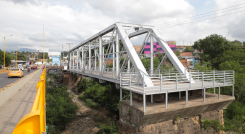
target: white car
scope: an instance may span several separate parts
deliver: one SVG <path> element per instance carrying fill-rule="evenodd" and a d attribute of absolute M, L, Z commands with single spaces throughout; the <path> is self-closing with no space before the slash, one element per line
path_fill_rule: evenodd
<path fill-rule="evenodd" d="M 22 65 L 23 64 L 18 64 L 18 68 L 20 68 L 23 72 L 24 69 Z"/>

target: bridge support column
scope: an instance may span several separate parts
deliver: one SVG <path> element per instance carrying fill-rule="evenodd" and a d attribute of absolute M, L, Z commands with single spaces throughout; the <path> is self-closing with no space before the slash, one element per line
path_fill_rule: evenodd
<path fill-rule="evenodd" d="M 181 90 L 179 93 L 179 99 L 181 99 Z"/>
<path fill-rule="evenodd" d="M 153 94 L 151 94 L 151 103 L 153 103 Z"/>
<path fill-rule="evenodd" d="M 99 36 L 99 75 L 101 73 L 102 65 L 102 38 L 103 37 Z"/>
<path fill-rule="evenodd" d="M 120 101 L 122 101 L 122 89 L 120 87 Z"/>
<path fill-rule="evenodd" d="M 186 89 L 186 105 L 188 105 L 188 89 Z"/>
<path fill-rule="evenodd" d="M 146 96 L 144 92 L 143 97 L 143 112 L 147 111 L 146 110 Z"/>
<path fill-rule="evenodd" d="M 205 94 L 206 90 L 204 87 L 203 91 L 204 95 L 203 93 L 203 102 L 205 102 L 205 96 L 206 92 Z"/>
<path fill-rule="evenodd" d="M 119 73 L 119 40 L 118 31 L 116 34 L 116 77 L 118 77 Z"/>
<path fill-rule="evenodd" d="M 165 96 L 165 107 L 167 110 L 168 106 L 168 91 L 166 91 Z"/>
<path fill-rule="evenodd" d="M 154 65 L 154 56 L 153 58 L 154 54 L 154 48 L 153 39 L 153 35 L 150 35 L 150 49 L 151 57 L 150 70 L 150 75 L 153 75 Z"/>
<path fill-rule="evenodd" d="M 89 66 L 88 69 L 90 73 L 91 67 L 91 42 L 89 42 Z"/>
<path fill-rule="evenodd" d="M 220 87 L 219 85 L 218 94 L 218 100 L 220 100 Z"/>
<path fill-rule="evenodd" d="M 130 105 L 132 105 L 132 91 L 130 91 Z"/>

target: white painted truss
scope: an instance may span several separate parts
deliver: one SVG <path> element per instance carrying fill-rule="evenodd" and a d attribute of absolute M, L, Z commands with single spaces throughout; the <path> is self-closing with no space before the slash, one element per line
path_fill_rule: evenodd
<path fill-rule="evenodd" d="M 76 46 L 70 50 L 70 54 L 69 71 L 79 74 L 97 78 L 101 80 L 109 81 L 119 83 L 120 73 L 125 72 L 132 72 L 140 74 L 139 79 L 145 83 L 146 87 L 152 87 L 153 83 L 150 78 L 151 74 L 158 71 L 161 67 L 164 62 L 161 62 L 158 68 L 154 69 L 153 64 L 153 40 L 157 41 L 164 51 L 165 55 L 163 61 L 165 61 L 168 57 L 178 72 L 182 74 L 187 74 L 181 78 L 185 81 L 189 81 L 194 82 L 189 76 L 189 74 L 171 49 L 167 44 L 160 36 L 160 35 L 153 26 L 149 26 L 136 24 L 120 23 L 116 23 L 103 30 L 81 43 Z M 151 45 L 151 67 L 148 72 L 142 63 L 141 58 L 143 51 L 144 47 L 150 39 Z M 130 39 L 136 36 L 142 35 L 142 33 L 146 35 L 139 53 L 136 52 Z M 144 74 L 144 79 L 142 78 Z M 132 66 L 129 65 L 132 64 Z"/>

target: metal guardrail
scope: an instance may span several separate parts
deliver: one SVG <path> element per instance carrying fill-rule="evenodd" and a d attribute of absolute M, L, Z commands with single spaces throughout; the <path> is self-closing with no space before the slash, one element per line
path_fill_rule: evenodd
<path fill-rule="evenodd" d="M 141 73 L 129 72 L 125 72 L 121 73 L 120 81 L 120 85 L 123 86 L 129 86 L 130 88 L 134 88 L 131 86 L 137 87 L 141 86 L 142 90 L 151 89 L 153 88 L 158 89 L 161 91 L 170 91 L 174 87 L 176 91 L 177 92 L 179 88 L 183 88 L 183 83 L 189 83 L 186 88 L 191 88 L 196 82 L 200 83 L 197 88 L 197 86 L 194 88 L 201 89 L 207 87 L 211 87 L 209 86 L 215 87 L 215 84 L 218 83 L 222 86 L 234 85 L 234 71 L 232 70 L 215 70 L 203 71 L 199 70 L 194 72 L 189 72 L 188 77 L 192 79 L 192 81 L 189 81 L 183 77 L 187 74 L 182 74 L 175 71 L 169 72 L 171 71 L 163 72 L 159 72 L 159 74 L 153 74 L 149 75 Z M 150 87 L 146 87 L 147 83 L 143 83 L 141 82 L 145 81 L 140 79 L 140 75 L 143 75 L 143 79 L 147 77 L 151 79 L 157 86 Z M 191 82 L 194 81 L 194 83 Z"/>
<path fill-rule="evenodd" d="M 23 117 L 22 118 L 18 123 L 15 128 L 12 134 L 37 134 L 46 133 L 46 119 L 45 100 L 45 82 L 46 68 L 44 68 L 44 69 L 41 76 L 40 75 L 40 80 L 37 84 L 37 93 L 31 109 L 30 113 L 29 113 Z"/>

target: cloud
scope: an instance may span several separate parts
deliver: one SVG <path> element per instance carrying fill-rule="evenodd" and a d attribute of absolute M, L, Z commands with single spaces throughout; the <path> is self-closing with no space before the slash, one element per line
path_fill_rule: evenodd
<path fill-rule="evenodd" d="M 85 0 L 81 1 L 73 0 L 68 1 L 64 0 L 54 0 L 50 1 L 46 0 L 16 0 L 6 1 L 0 0 L 0 9 L 5 12 L 0 13 L 1 20 L 0 23 L 0 38 L 7 35 L 13 34 L 14 36 L 6 38 L 6 44 L 21 45 L 30 49 L 42 47 L 43 43 L 43 23 L 44 25 L 44 36 L 45 46 L 49 48 L 50 51 L 61 51 L 62 47 L 56 47 L 64 44 L 64 51 L 69 49 L 68 45 L 65 45 L 67 42 L 75 44 L 72 46 L 74 46 L 116 22 L 125 22 L 142 24 L 155 25 L 194 15 L 198 9 L 185 0 L 173 0 L 169 1 L 155 0 L 132 0 L 128 1 L 118 0 Z M 236 39 L 242 39 L 244 36 L 244 31 L 236 32 L 243 27 L 244 18 L 244 14 L 241 13 L 240 16 L 234 15 L 227 17 L 209 20 L 205 20 L 200 22 L 187 25 L 182 25 L 165 29 L 159 29 L 163 39 L 166 40 L 175 40 L 180 43 L 185 42 L 192 42 L 205 37 L 211 34 L 220 34 L 226 36 L 231 40 Z M 214 0 L 216 10 L 217 9 L 224 8 L 233 5 L 233 0 L 227 0 L 224 2 L 220 0 Z M 138 38 L 132 39 L 133 44 L 137 45 L 142 43 L 143 36 Z M 6 45 L 6 50 L 12 50 L 13 48 Z M 239 0 L 235 1 L 239 4 Z M 0 48 L 3 49 L 3 44 Z"/>

